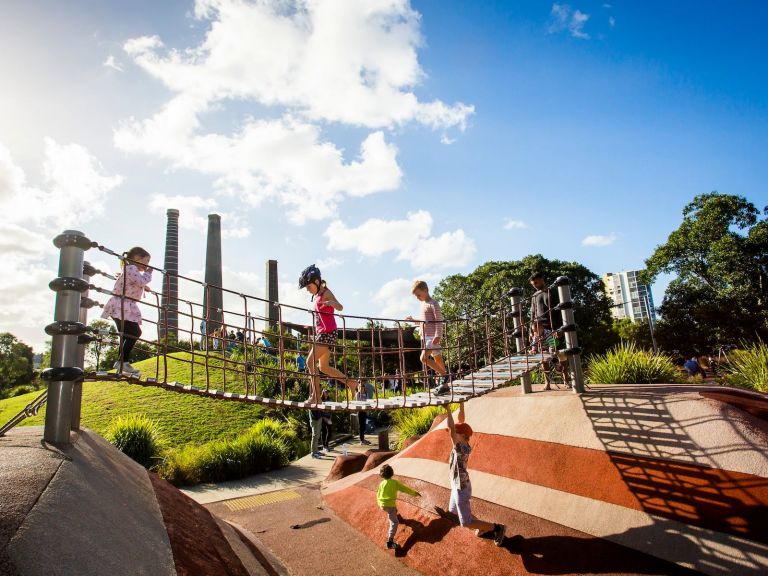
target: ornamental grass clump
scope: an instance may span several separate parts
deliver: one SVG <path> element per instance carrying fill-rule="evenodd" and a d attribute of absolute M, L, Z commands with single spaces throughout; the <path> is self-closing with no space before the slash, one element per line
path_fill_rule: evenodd
<path fill-rule="evenodd" d="M 768 347 L 763 341 L 753 345 L 745 345 L 743 349 L 734 350 L 728 354 L 728 364 L 726 370 L 725 381 L 729 385 L 756 390 L 762 392 L 768 392 Z"/>
<path fill-rule="evenodd" d="M 424 408 L 404 409 L 394 411 L 392 418 L 393 425 L 399 434 L 399 437 L 396 444 L 396 449 L 400 450 L 407 439 L 416 436 L 422 435 L 429 431 L 433 421 L 437 415 L 446 413 L 443 407 L 425 407 Z"/>
<path fill-rule="evenodd" d="M 115 419 L 110 426 L 106 434 L 106 439 L 122 452 L 144 467 L 150 469 L 160 461 L 159 455 L 162 449 L 162 441 L 157 424 L 143 414 L 129 414 Z"/>
<path fill-rule="evenodd" d="M 610 350 L 605 354 L 592 357 L 587 366 L 586 375 L 589 383 L 612 384 L 672 383 L 681 381 L 680 373 L 670 357 L 665 354 L 636 349 L 635 344 L 623 343 Z"/>
<path fill-rule="evenodd" d="M 205 482 L 217 482 L 242 478 L 247 476 L 285 466 L 297 455 L 298 441 L 296 434 L 286 424 L 266 417 L 255 424 L 244 433 L 232 439 L 220 439 L 196 446 L 187 446 L 181 449 L 167 452 L 159 474 L 174 485 L 187 486 Z"/>

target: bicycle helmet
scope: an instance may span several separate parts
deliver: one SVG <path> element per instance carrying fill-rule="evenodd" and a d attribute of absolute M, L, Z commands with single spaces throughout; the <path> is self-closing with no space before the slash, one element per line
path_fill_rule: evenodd
<path fill-rule="evenodd" d="M 306 286 L 315 280 L 319 280 L 321 277 L 321 273 L 319 269 L 313 264 L 303 270 L 300 276 L 298 285 L 300 289 L 306 288 Z"/>

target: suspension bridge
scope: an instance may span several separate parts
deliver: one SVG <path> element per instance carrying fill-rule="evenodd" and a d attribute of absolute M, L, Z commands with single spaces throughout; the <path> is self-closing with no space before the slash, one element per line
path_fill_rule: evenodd
<path fill-rule="evenodd" d="M 431 389 L 435 379 L 418 360 L 422 347 L 414 333 L 420 321 L 337 314 L 337 342 L 331 351 L 337 367 L 369 394 L 355 395 L 347 387 L 331 386 L 329 399 L 316 403 L 308 399 L 309 380 L 318 373 L 314 365 L 300 371 L 296 361 L 312 347 L 318 312 L 223 288 L 152 266 L 154 288 L 141 299 L 133 299 L 95 284 L 96 276 L 119 282 L 119 277 L 95 268 L 85 261 L 85 251 L 94 250 L 114 258 L 123 266 L 131 262 L 124 253 L 118 253 L 76 231 L 65 231 L 53 240 L 60 252 L 59 276 L 49 284 L 56 293 L 55 319 L 45 330 L 52 338 L 51 367 L 42 374 L 49 388 L 0 430 L 0 435 L 40 409 L 47 400 L 45 440 L 67 443 L 70 431 L 79 429 L 82 380 L 123 380 L 133 384 L 233 401 L 247 402 L 282 408 L 340 411 L 389 410 L 435 406 L 466 401 L 520 380 L 524 394 L 531 391 L 531 373 L 538 369 L 561 379 L 563 385 L 582 393 L 583 381 L 568 278 L 560 277 L 548 288 L 550 325 L 562 324 L 545 339 L 536 340 L 526 312 L 522 289 L 513 287 L 503 299 L 457 317 L 443 319 L 442 351 L 450 384 L 447 393 L 438 395 Z M 109 336 L 87 325 L 89 312 L 105 307 L 99 299 L 119 295 L 123 308 L 130 300 L 142 309 L 142 322 L 155 328 L 143 331 L 159 335 L 156 339 L 139 339 L 155 353 L 154 371 L 140 375 L 123 370 L 120 364 L 115 371 L 84 370 L 86 345 Z M 172 281 L 182 287 L 179 293 L 203 292 L 203 302 L 178 297 L 177 321 L 170 325 L 168 304 L 161 302 L 161 295 L 169 290 Z M 224 295 L 225 307 L 212 307 L 210 299 L 214 290 Z M 261 316 L 253 312 L 268 305 L 277 313 Z M 120 343 L 128 335 L 117 332 Z M 551 295 L 557 290 L 557 305 Z"/>

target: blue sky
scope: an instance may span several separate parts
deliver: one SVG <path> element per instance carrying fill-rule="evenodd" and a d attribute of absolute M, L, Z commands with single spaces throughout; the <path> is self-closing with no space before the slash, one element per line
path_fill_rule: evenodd
<path fill-rule="evenodd" d="M 162 266 L 166 207 L 182 210 L 180 272 L 198 277 L 202 274 L 207 213 L 223 215 L 225 285 L 235 290 L 263 296 L 265 259 L 279 260 L 281 300 L 300 306 L 309 302 L 293 285 L 301 269 L 316 261 L 349 314 L 403 318 L 417 309 L 407 288 L 417 276 L 434 284 L 447 274 L 468 272 L 487 260 L 515 260 L 532 253 L 583 263 L 596 273 L 637 268 L 680 222 L 682 207 L 696 195 L 713 190 L 743 195 L 760 207 L 767 205 L 768 93 L 768 43 L 761 29 L 768 11 L 762 2 L 507 2 L 393 1 L 282 3 L 210 0 L 162 2 L 9 1 L 0 22 L 0 204 L 6 217 L 0 228 L 0 249 L 11 273 L 0 279 L 0 326 L 40 348 L 54 301 L 46 283 L 56 275 L 56 255 L 49 240 L 64 228 L 75 228 L 119 251 L 142 244 Z M 101 254 L 88 255 L 101 269 L 115 270 L 115 264 Z M 655 300 L 661 303 L 666 277 L 654 287 Z"/>

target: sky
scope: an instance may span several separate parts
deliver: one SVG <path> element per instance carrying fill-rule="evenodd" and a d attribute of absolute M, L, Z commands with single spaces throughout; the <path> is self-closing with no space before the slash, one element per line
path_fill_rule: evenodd
<path fill-rule="evenodd" d="M 295 287 L 301 269 L 315 262 L 349 315 L 400 318 L 418 311 L 409 287 L 416 278 L 434 285 L 449 274 L 467 273 L 489 260 L 518 260 L 529 254 L 582 263 L 597 274 L 637 269 L 681 222 L 681 210 L 694 196 L 715 190 L 744 196 L 760 208 L 768 204 L 768 40 L 762 29 L 768 13 L 765 2 L 543 1 L 474 2 L 443 0 L 182 0 L 121 2 L 106 0 L 4 0 L 0 22 L 0 236 L 0 327 L 42 351 L 55 300 L 47 282 L 57 276 L 58 256 L 51 239 L 70 228 L 119 253 L 139 244 L 153 254 L 152 264 L 162 268 L 167 207 L 181 210 L 179 273 L 203 278 L 208 213 L 222 215 L 224 287 L 263 297 L 267 259 L 279 260 L 280 301 L 308 308 L 309 296 Z M 91 249 L 85 258 L 103 271 L 117 272 L 117 261 Z M 653 285 L 654 301 L 661 303 L 668 276 Z M 189 285 L 182 294 L 200 301 L 197 287 Z"/>

